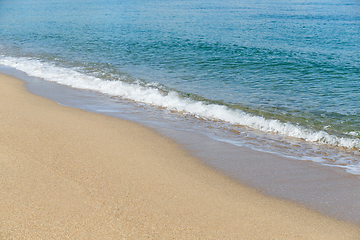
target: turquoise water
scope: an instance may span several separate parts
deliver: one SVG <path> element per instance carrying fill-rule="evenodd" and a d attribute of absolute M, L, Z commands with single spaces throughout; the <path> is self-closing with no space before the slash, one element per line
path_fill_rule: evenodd
<path fill-rule="evenodd" d="M 217 126 L 219 121 L 224 123 L 223 128 L 231 130 L 231 141 L 241 138 L 244 131 L 256 132 L 261 139 L 267 133 L 265 144 L 273 144 L 273 138 L 288 146 L 275 147 L 270 150 L 301 158 L 309 147 L 309 142 L 315 148 L 304 157 L 311 160 L 321 158 L 331 164 L 346 165 L 354 172 L 360 172 L 359 160 L 360 142 L 360 1 L 315 0 L 249 1 L 188 1 L 184 0 L 164 1 L 118 1 L 112 0 L 104 1 L 0 0 L 0 64 L 14 67 L 31 75 L 77 88 L 94 90 L 109 95 L 167 109 L 206 120 L 211 120 Z M 289 149 L 295 143 L 300 150 Z"/>

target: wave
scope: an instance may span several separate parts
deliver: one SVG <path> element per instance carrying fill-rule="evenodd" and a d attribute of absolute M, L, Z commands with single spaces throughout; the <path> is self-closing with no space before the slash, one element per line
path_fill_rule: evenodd
<path fill-rule="evenodd" d="M 76 88 L 96 91 L 105 94 L 152 105 L 187 114 L 193 115 L 199 118 L 209 119 L 231 123 L 231 124 L 244 126 L 265 132 L 283 135 L 300 139 L 310 142 L 314 142 L 333 146 L 360 149 L 360 139 L 336 136 L 323 131 L 318 131 L 294 124 L 273 119 L 267 119 L 263 117 L 250 114 L 238 109 L 233 109 L 224 105 L 212 104 L 184 97 L 176 91 L 163 91 L 157 87 L 157 83 L 143 84 L 139 82 L 131 83 L 126 82 L 121 79 L 113 80 L 104 79 L 85 74 L 75 70 L 56 66 L 54 64 L 34 59 L 24 58 L 17 58 L 5 56 L 1 56 L 0 60 L 0 64 L 14 68 L 24 72 L 30 76 L 41 78 L 45 80 L 54 82 Z"/>

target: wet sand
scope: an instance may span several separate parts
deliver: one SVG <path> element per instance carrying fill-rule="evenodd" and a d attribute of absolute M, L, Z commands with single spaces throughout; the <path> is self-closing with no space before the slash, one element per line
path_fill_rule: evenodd
<path fill-rule="evenodd" d="M 51 238 L 92 239 L 141 239 L 145 238 L 164 239 L 174 238 L 199 239 L 360 239 L 360 228 L 325 216 L 292 203 L 265 196 L 204 165 L 196 158 L 192 157 L 172 141 L 138 124 L 59 105 L 54 102 L 27 92 L 22 81 L 0 74 L 0 234 L 1 239 L 47 239 Z"/>

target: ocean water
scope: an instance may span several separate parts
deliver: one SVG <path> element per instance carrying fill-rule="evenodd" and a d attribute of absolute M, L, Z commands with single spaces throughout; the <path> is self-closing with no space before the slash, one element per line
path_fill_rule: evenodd
<path fill-rule="evenodd" d="M 6 65 L 22 71 L 29 75 L 75 88 L 91 90 L 115 99 L 130 101 L 138 105 L 140 110 L 144 105 L 156 112 L 165 111 L 169 119 L 176 118 L 198 126 L 194 128 L 217 140 L 290 157 L 301 160 L 309 160 L 343 168 L 351 174 L 360 174 L 360 2 L 356 0 L 303 0 L 259 1 L 179 0 L 168 1 L 162 0 L 147 1 L 83 0 L 70 1 L 66 0 L 0 0 L 0 65 Z"/>

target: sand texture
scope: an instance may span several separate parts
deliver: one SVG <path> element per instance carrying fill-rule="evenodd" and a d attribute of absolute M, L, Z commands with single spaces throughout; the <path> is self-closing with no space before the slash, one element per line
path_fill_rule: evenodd
<path fill-rule="evenodd" d="M 215 239 L 360 239 L 359 227 L 335 220 L 285 201 L 270 198 L 244 186 L 200 163 L 171 141 L 138 124 L 59 105 L 54 102 L 28 93 L 21 81 L 4 75 L 0 75 L 0 239 Z"/>

